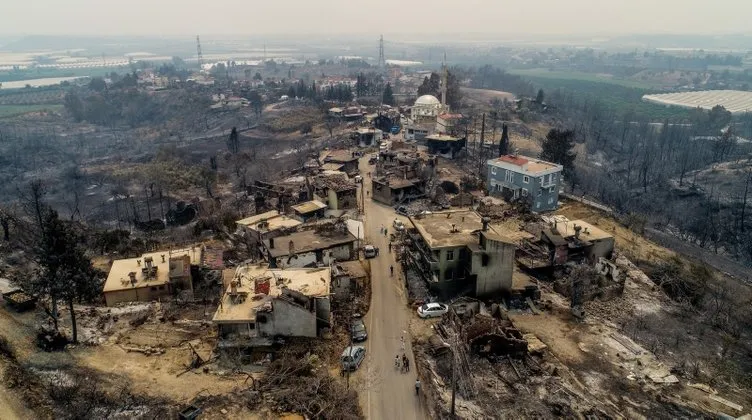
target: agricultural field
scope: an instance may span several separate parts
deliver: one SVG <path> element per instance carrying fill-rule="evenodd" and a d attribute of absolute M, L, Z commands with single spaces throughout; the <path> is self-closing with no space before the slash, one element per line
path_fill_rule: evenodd
<path fill-rule="evenodd" d="M 612 84 L 629 88 L 648 89 L 657 87 L 652 83 L 615 77 L 614 75 L 603 73 L 591 73 L 575 71 L 554 71 L 542 68 L 535 68 L 533 69 L 508 69 L 509 73 L 531 78 L 539 78 L 565 80 L 575 80 L 589 82 Z"/>
<path fill-rule="evenodd" d="M 48 104 L 43 104 L 39 105 L 0 105 L 0 118 L 6 118 L 20 115 L 33 112 L 61 112 L 63 109 L 63 105 L 55 104 L 50 105 Z"/>

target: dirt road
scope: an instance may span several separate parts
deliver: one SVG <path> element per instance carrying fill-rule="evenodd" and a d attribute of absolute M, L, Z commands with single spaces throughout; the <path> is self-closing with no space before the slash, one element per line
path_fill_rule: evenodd
<path fill-rule="evenodd" d="M 391 224 L 395 216 L 393 209 L 371 201 L 369 195 L 365 201 L 365 220 L 366 240 L 379 247 L 380 255 L 376 258 L 370 260 L 372 292 L 370 311 L 365 317 L 369 338 L 365 345 L 367 349 L 366 363 L 358 373 L 360 400 L 366 417 L 372 419 L 427 419 L 425 411 L 415 393 L 415 385 L 414 361 L 409 334 L 409 323 L 411 315 L 406 305 L 406 299 L 397 264 L 388 249 L 388 239 L 380 231 L 382 226 L 392 229 Z M 403 353 L 401 339 L 404 335 L 405 352 L 410 360 L 411 372 L 402 374 L 396 369 L 394 363 L 395 355 Z M 365 179 L 363 185 L 366 191 L 370 191 L 370 179 L 366 174 L 374 169 L 364 157 L 360 162 L 361 173 Z M 394 276 L 390 276 L 389 266 L 394 265 Z"/>

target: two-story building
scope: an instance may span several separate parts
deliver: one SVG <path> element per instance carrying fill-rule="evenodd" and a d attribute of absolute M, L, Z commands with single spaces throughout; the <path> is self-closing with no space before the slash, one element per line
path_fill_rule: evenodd
<path fill-rule="evenodd" d="M 487 187 L 490 195 L 499 196 L 508 201 L 525 200 L 529 202 L 531 210 L 535 212 L 541 212 L 555 210 L 558 206 L 559 191 L 562 180 L 562 166 L 557 164 L 533 158 L 515 155 L 505 155 L 498 158 L 487 161 L 488 172 L 487 177 Z"/>
<path fill-rule="evenodd" d="M 268 260 L 271 268 L 308 267 L 319 265 L 328 265 L 334 261 L 344 261 L 353 259 L 357 257 L 355 246 L 357 238 L 348 232 L 344 225 L 343 229 L 326 231 L 306 230 L 292 233 L 288 235 L 269 239 L 260 244 L 262 248 L 262 253 Z"/>
<path fill-rule="evenodd" d="M 237 268 L 234 276 L 230 281 L 213 318 L 213 323 L 217 326 L 219 334 L 218 348 L 222 349 L 229 348 L 246 348 L 271 346 L 276 337 L 317 337 L 323 328 L 328 328 L 331 324 L 330 294 L 331 272 L 329 267 L 302 269 L 298 268 L 281 270 L 271 269 L 258 265 L 244 265 Z"/>
<path fill-rule="evenodd" d="M 512 286 L 512 277 L 514 266 L 515 244 L 495 229 L 474 210 L 458 210 L 416 215 L 409 218 L 415 229 L 408 229 L 407 233 L 411 246 L 407 247 L 405 257 L 406 264 L 425 279 L 432 290 L 444 296 L 459 294 L 471 294 L 479 296 L 510 290 Z"/>
<path fill-rule="evenodd" d="M 124 302 L 140 301 L 145 302 L 166 298 L 181 293 L 187 293 L 191 297 L 193 292 L 192 273 L 192 265 L 197 270 L 201 262 L 203 254 L 203 248 L 198 245 L 189 248 L 163 251 L 144 254 L 140 257 L 123 259 L 113 261 L 106 281 L 103 290 L 106 305 L 111 306 Z"/>

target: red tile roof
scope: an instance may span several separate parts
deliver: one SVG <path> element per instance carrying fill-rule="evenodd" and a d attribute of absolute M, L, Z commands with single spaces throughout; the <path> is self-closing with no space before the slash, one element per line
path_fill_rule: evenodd
<path fill-rule="evenodd" d="M 499 159 L 498 160 L 506 162 L 511 163 L 518 166 L 522 166 L 528 163 L 529 161 L 523 157 L 511 155 L 506 155 L 499 157 Z"/>

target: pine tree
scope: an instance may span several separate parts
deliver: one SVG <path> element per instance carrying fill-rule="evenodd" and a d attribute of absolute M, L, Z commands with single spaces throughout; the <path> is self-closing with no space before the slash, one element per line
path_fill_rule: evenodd
<path fill-rule="evenodd" d="M 536 97 L 536 101 L 538 104 L 542 104 L 544 102 L 544 98 L 545 98 L 543 89 L 539 89 L 539 90 Z"/>
<path fill-rule="evenodd" d="M 388 105 L 392 106 L 395 105 L 395 100 L 390 83 L 387 83 L 382 96 L 382 103 Z"/>
<path fill-rule="evenodd" d="M 574 162 L 577 154 L 573 151 L 575 144 L 575 134 L 573 130 L 560 130 L 555 128 L 550 130 L 543 142 L 540 158 L 563 166 L 564 176 L 574 182 Z"/>

